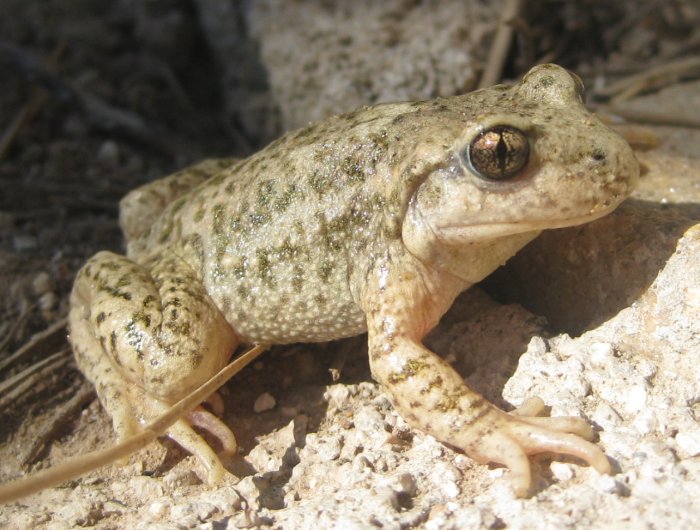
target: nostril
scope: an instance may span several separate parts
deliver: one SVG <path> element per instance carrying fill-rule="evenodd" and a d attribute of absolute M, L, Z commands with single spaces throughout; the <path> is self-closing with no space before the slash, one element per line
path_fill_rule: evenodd
<path fill-rule="evenodd" d="M 605 160 L 606 159 L 606 155 L 604 151 L 599 149 L 597 149 L 591 153 L 591 159 L 597 162 L 601 162 Z"/>

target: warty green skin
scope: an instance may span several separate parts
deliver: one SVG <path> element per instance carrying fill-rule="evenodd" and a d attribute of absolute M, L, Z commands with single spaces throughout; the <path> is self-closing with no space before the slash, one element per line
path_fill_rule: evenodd
<path fill-rule="evenodd" d="M 128 240 L 128 258 L 108 253 L 97 254 L 78 275 L 71 303 L 71 337 L 80 367 L 94 383 L 122 438 L 137 429 L 135 421 L 152 416 L 218 370 L 238 342 L 277 343 L 324 341 L 368 331 L 371 369 L 408 422 L 482 461 L 496 461 L 511 467 L 517 493 L 524 496 L 531 486 L 527 454 L 553 450 L 581 457 L 602 472 L 610 471 L 604 453 L 580 437 L 590 437 L 590 426 L 575 418 L 535 418 L 503 413 L 466 387 L 457 373 L 420 343 L 460 292 L 487 275 L 543 229 L 582 223 L 608 213 L 631 192 L 639 171 L 629 145 L 589 114 L 580 101 L 580 81 L 554 64 L 533 68 L 518 85 L 495 87 L 460 96 L 421 102 L 376 105 L 288 133 L 252 157 L 239 161 L 209 161 L 133 191 L 121 202 L 122 225 Z M 531 151 L 529 164 L 513 178 L 499 183 L 476 175 L 465 154 L 476 135 L 494 125 L 516 126 L 527 135 Z M 169 434 L 201 458 L 215 481 L 222 471 L 215 456 L 183 420 Z M 225 437 L 228 428 L 212 418 L 199 423 Z M 224 447 L 235 450 L 235 439 Z"/>
<path fill-rule="evenodd" d="M 465 118 L 471 111 L 468 96 L 423 102 L 380 105 L 337 117 L 288 134 L 255 155 L 228 168 L 168 206 L 150 231 L 129 247 L 129 256 L 139 260 L 171 244 L 201 275 L 207 291 L 242 339 L 253 342 L 284 343 L 303 341 L 324 341 L 358 334 L 366 330 L 366 318 L 359 304 L 359 290 L 373 263 L 390 245 L 400 242 L 403 219 L 412 193 L 432 170 L 445 162 L 445 153 L 464 126 Z"/>

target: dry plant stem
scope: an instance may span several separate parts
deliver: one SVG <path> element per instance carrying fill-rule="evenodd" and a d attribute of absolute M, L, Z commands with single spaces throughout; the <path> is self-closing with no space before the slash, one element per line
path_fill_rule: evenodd
<path fill-rule="evenodd" d="M 638 109 L 629 109 L 612 104 L 604 108 L 610 113 L 615 114 L 632 122 L 643 123 L 655 125 L 663 125 L 681 127 L 700 128 L 700 120 L 690 114 L 685 115 L 678 113 L 670 114 L 664 111 L 660 111 L 650 108 L 644 110 Z"/>
<path fill-rule="evenodd" d="M 111 132 L 120 132 L 136 140 L 147 144 L 168 155 L 177 156 L 181 151 L 181 143 L 166 132 L 152 129 L 141 116 L 133 112 L 115 107 L 93 94 L 70 83 L 51 71 L 49 67 L 26 51 L 5 41 L 0 41 L 0 53 L 6 55 L 16 67 L 43 85 L 54 97 L 78 105 L 93 126 Z"/>
<path fill-rule="evenodd" d="M 3 382 L 0 386 L 0 392 L 3 396 L 0 400 L 0 414 L 7 407 L 14 404 L 17 399 L 30 389 L 35 388 L 41 379 L 45 379 L 45 373 L 54 373 L 61 367 L 67 364 L 71 360 L 70 349 L 66 349 L 56 353 L 29 367 L 15 376 Z"/>
<path fill-rule="evenodd" d="M 193 409 L 234 375 L 265 351 L 269 347 L 265 345 L 256 345 L 230 363 L 200 387 L 173 405 L 170 410 L 146 426 L 141 433 L 121 443 L 103 450 L 95 451 L 38 473 L 27 478 L 0 485 L 0 503 L 8 503 L 49 487 L 54 486 L 127 456 L 143 447 L 165 433 L 170 426 L 186 413 Z"/>
<path fill-rule="evenodd" d="M 0 140 L 0 160 L 4 159 L 17 135 L 24 125 L 31 121 L 47 99 L 47 94 L 45 90 L 35 87 L 32 92 L 28 101 L 18 113 Z M 46 64 L 50 67 L 56 66 L 66 48 L 66 41 L 60 41 L 52 52 Z"/>
<path fill-rule="evenodd" d="M 27 318 L 36 307 L 36 305 L 32 305 L 31 307 L 25 308 L 19 316 L 15 320 L 7 334 L 0 342 L 0 353 L 4 351 L 14 338 L 15 335 L 21 326 Z M 2 157 L 0 154 L 0 160 Z"/>
<path fill-rule="evenodd" d="M 14 353 L 0 363 L 0 372 L 4 370 L 8 367 L 19 361 L 24 357 L 33 353 L 44 343 L 54 338 L 58 334 L 64 334 L 67 322 L 65 318 L 56 322 L 44 330 L 32 336 L 27 343 Z"/>
<path fill-rule="evenodd" d="M 658 89 L 674 83 L 683 78 L 700 75 L 700 56 L 681 59 L 664 64 L 627 77 L 613 83 L 607 87 L 598 91 L 601 96 L 612 97 L 612 105 L 629 99 L 647 89 Z"/>
<path fill-rule="evenodd" d="M 26 466 L 35 462 L 42 450 L 46 445 L 48 441 L 52 439 L 59 430 L 65 427 L 67 420 L 73 416 L 77 410 L 81 408 L 95 396 L 95 389 L 83 379 L 77 393 L 67 402 L 61 405 L 58 409 L 54 410 L 50 419 L 43 424 L 29 448 L 19 460 L 22 466 Z"/>
<path fill-rule="evenodd" d="M 506 4 L 504 8 L 497 32 L 494 38 L 490 51 L 486 66 L 479 83 L 478 88 L 485 88 L 496 84 L 501 78 L 503 68 L 512 39 L 513 29 L 511 21 L 517 17 L 520 10 L 521 0 L 507 0 Z"/>

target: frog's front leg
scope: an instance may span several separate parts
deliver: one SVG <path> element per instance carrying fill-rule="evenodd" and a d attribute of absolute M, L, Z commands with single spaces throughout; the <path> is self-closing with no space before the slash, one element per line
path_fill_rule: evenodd
<path fill-rule="evenodd" d="M 571 417 L 547 418 L 529 416 L 541 411 L 541 401 L 534 399 L 512 413 L 503 412 L 467 386 L 460 375 L 445 361 L 422 345 L 421 339 L 434 325 L 464 285 L 454 277 L 434 275 L 419 266 L 407 266 L 405 261 L 387 260 L 378 267 L 363 294 L 363 302 L 368 316 L 369 354 L 373 376 L 386 388 L 395 406 L 410 425 L 462 450 L 479 463 L 496 462 L 510 468 L 516 496 L 527 496 L 531 489 L 531 473 L 528 455 L 549 452 L 571 455 L 586 461 L 601 473 L 610 473 L 610 465 L 604 453 L 589 441 L 593 434 L 590 425 L 584 419 Z"/>
<path fill-rule="evenodd" d="M 143 424 L 165 412 L 172 404 L 198 386 L 224 366 L 238 342 L 237 336 L 207 294 L 194 271 L 177 255 L 166 251 L 142 266 L 125 257 L 108 252 L 99 252 L 79 271 L 73 289 L 69 316 L 70 336 L 78 365 L 95 387 L 101 402 L 112 418 L 119 439 L 125 439 L 139 430 L 139 423 Z M 215 416 L 200 408 L 174 424 L 166 434 L 201 460 L 207 469 L 209 482 L 218 482 L 226 473 L 216 454 L 190 425 L 196 425 L 207 429 L 220 439 L 225 452 L 232 453 L 236 451 L 236 442 L 232 432 Z"/>

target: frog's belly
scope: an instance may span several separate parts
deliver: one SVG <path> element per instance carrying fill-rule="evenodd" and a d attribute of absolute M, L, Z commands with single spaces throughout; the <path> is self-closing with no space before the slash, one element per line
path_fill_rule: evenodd
<path fill-rule="evenodd" d="M 207 291 L 239 336 L 247 342 L 280 344 L 298 342 L 318 342 L 357 335 L 366 331 L 366 317 L 353 299 L 348 286 L 347 268 L 341 263 L 329 265 L 328 261 L 299 263 L 294 260 L 273 263 L 268 270 L 259 266 L 251 267 L 243 276 L 236 267 L 212 271 L 207 282 Z"/>

